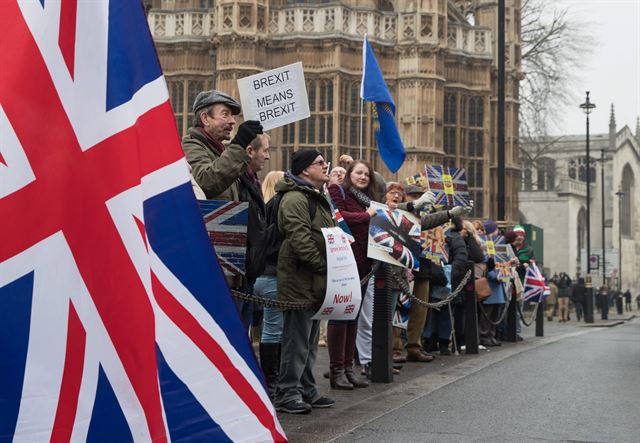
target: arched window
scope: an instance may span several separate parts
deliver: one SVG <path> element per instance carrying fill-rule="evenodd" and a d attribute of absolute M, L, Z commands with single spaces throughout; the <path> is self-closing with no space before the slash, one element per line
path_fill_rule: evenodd
<path fill-rule="evenodd" d="M 634 202 L 636 194 L 634 177 L 633 172 L 629 164 L 626 164 L 623 170 L 621 187 L 624 194 L 622 197 L 621 208 L 621 231 L 623 236 L 631 236 L 632 232 L 632 215 L 635 211 Z"/>
<path fill-rule="evenodd" d="M 568 174 L 571 179 L 576 179 L 577 177 L 577 164 L 576 160 L 573 159 L 569 161 L 568 166 Z"/>
<path fill-rule="evenodd" d="M 554 189 L 555 185 L 555 161 L 550 158 L 541 158 L 537 160 L 537 189 L 540 191 L 546 190 L 550 190 Z"/>
<path fill-rule="evenodd" d="M 532 163 L 528 160 L 523 162 L 522 177 L 522 191 L 533 191 L 533 178 Z"/>

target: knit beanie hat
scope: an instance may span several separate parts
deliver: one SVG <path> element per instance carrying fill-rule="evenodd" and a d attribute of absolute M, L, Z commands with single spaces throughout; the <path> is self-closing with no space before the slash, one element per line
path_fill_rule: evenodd
<path fill-rule="evenodd" d="M 514 232 L 519 236 L 526 236 L 526 233 L 524 227 L 520 225 L 516 225 L 515 227 L 514 225 L 513 232 Z"/>
<path fill-rule="evenodd" d="M 318 156 L 323 154 L 315 149 L 301 149 L 293 153 L 292 157 L 291 168 L 291 173 L 294 175 L 298 175 L 302 173 L 302 171 L 311 165 Z"/>
<path fill-rule="evenodd" d="M 495 221 L 488 219 L 490 220 L 486 220 L 483 224 L 484 229 L 487 234 L 490 234 L 496 231 L 497 227 L 497 225 Z"/>

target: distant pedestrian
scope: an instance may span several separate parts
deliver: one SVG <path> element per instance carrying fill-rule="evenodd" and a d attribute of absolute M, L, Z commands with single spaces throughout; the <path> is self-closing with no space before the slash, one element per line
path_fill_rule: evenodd
<path fill-rule="evenodd" d="M 556 280 L 552 278 L 549 283 L 550 293 L 546 300 L 547 306 L 546 315 L 548 321 L 553 321 L 554 313 L 556 306 L 558 298 L 558 288 L 556 284 Z"/>
<path fill-rule="evenodd" d="M 636 297 L 636 301 L 638 310 L 640 310 L 640 292 Z"/>
<path fill-rule="evenodd" d="M 631 301 L 632 303 L 632 297 L 631 293 L 629 289 L 628 288 L 624 294 L 625 306 L 625 310 L 630 311 L 632 310 L 632 306 Z"/>
<path fill-rule="evenodd" d="M 557 284 L 558 288 L 558 314 L 560 318 L 558 322 L 564 322 L 568 321 L 569 317 L 569 313 L 568 306 L 571 287 L 571 279 L 565 272 L 561 272 L 558 278 Z"/>
<path fill-rule="evenodd" d="M 586 291 L 584 278 L 580 277 L 577 284 L 573 286 L 571 294 L 571 298 L 574 304 L 576 312 L 576 317 L 577 321 L 581 321 L 584 311 L 583 307 L 586 295 Z"/>

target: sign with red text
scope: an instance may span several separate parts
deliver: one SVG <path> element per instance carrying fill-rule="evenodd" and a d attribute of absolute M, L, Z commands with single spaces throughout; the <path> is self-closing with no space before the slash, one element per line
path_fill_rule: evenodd
<path fill-rule="evenodd" d="M 268 130 L 310 117 L 310 112 L 302 63 L 298 62 L 293 64 L 243 78 L 237 81 L 244 120 L 258 120 L 262 125 L 264 130 Z"/>
<path fill-rule="evenodd" d="M 354 320 L 359 312 L 362 296 L 359 276 L 355 259 L 347 235 L 338 227 L 331 228 L 321 228 L 325 239 L 327 262 L 327 287 L 323 304 L 312 318 L 316 320 Z"/>

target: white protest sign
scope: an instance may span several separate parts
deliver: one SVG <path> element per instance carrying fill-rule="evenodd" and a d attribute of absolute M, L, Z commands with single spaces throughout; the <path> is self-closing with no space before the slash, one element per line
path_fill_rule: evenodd
<path fill-rule="evenodd" d="M 302 62 L 292 64 L 237 80 L 244 120 L 258 120 L 262 125 L 265 131 L 310 117 L 310 113 Z"/>
<path fill-rule="evenodd" d="M 362 297 L 359 276 L 354 256 L 348 239 L 344 232 L 338 227 L 322 228 L 322 232 L 325 239 L 327 262 L 327 285 L 324 302 L 321 307 L 312 318 L 316 320 L 350 320 L 355 319 L 359 311 Z"/>

